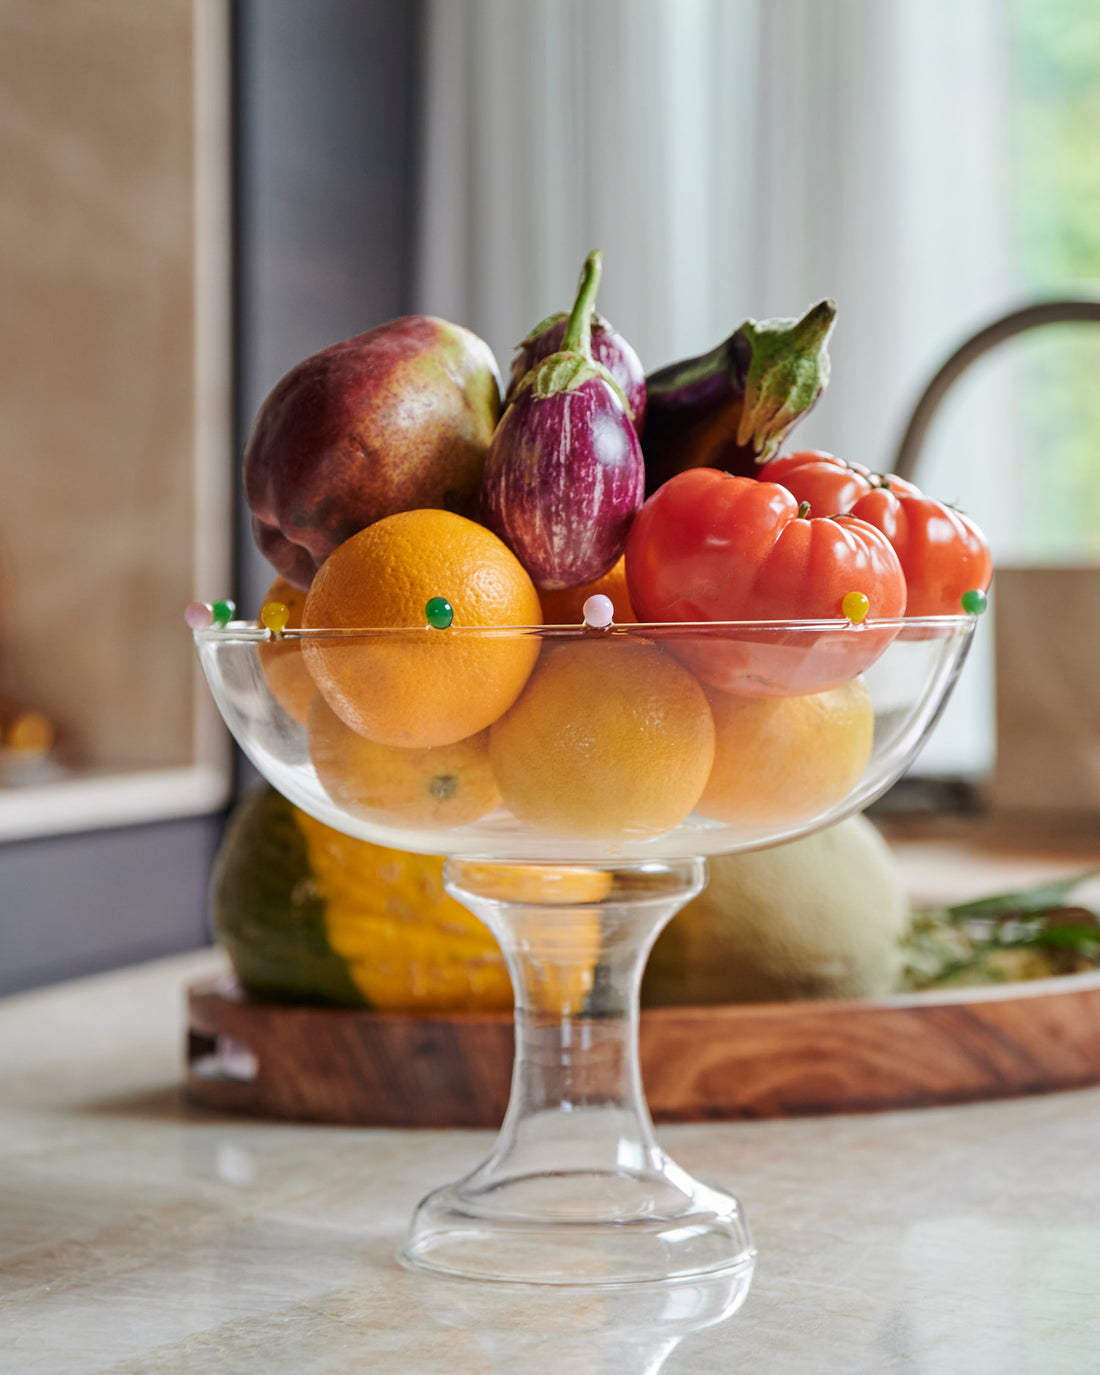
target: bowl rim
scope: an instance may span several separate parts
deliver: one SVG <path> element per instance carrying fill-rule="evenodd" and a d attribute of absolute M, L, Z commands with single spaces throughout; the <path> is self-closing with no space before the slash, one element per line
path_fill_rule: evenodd
<path fill-rule="evenodd" d="M 401 640 L 413 637 L 487 638 L 527 637 L 584 641 L 614 637 L 642 637 L 657 634 L 662 638 L 719 638 L 721 632 L 735 631 L 828 634 L 866 634 L 888 630 L 933 630 L 941 633 L 974 628 L 979 616 L 962 612 L 937 616 L 870 618 L 858 624 L 845 618 L 750 620 L 690 622 L 623 622 L 596 629 L 583 623 L 544 625 L 452 626 L 441 630 L 430 626 L 299 628 L 274 632 L 257 621 L 239 620 L 192 630 L 195 643 L 236 643 L 307 642 L 318 640 Z"/>

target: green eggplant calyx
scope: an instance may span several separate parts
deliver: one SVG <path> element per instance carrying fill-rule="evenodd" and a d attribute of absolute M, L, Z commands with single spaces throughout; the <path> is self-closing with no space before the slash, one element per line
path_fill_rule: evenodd
<path fill-rule="evenodd" d="M 537 324 L 516 347 L 522 349 L 535 343 L 542 335 L 555 326 L 568 319 L 568 312 L 558 311 L 548 316 Z M 591 312 L 591 327 L 593 331 L 600 330 L 607 332 L 611 332 L 611 325 L 600 313 L 593 308 Z"/>
<path fill-rule="evenodd" d="M 559 311 L 548 316 L 531 329 L 516 347 L 521 349 L 533 343 L 550 329 L 562 321 L 568 318 L 567 313 L 563 311 Z"/>
<path fill-rule="evenodd" d="M 836 305 L 829 299 L 816 304 L 799 320 L 746 321 L 739 332 L 748 340 L 752 350 L 737 438 L 738 444 L 752 447 L 760 464 L 771 458 L 794 423 L 814 405 L 829 380 L 827 343 L 836 315 Z"/>
<path fill-rule="evenodd" d="M 632 415 L 625 393 L 613 375 L 603 364 L 578 352 L 563 349 L 540 362 L 525 375 L 516 389 L 516 398 L 526 390 L 532 390 L 535 397 L 541 400 L 576 389 L 592 379 L 601 379 L 611 387 L 627 411 L 628 415 Z"/>
<path fill-rule="evenodd" d="M 591 329 L 596 317 L 594 304 L 602 271 L 602 252 L 595 250 L 588 255 L 583 268 L 576 297 L 559 350 L 531 368 L 516 388 L 515 398 L 528 389 L 540 400 L 571 391 L 594 379 L 604 380 L 614 391 L 633 421 L 633 414 L 623 390 L 610 371 L 593 357 L 591 349 Z M 535 332 L 536 336 L 544 326 L 538 326 Z"/>

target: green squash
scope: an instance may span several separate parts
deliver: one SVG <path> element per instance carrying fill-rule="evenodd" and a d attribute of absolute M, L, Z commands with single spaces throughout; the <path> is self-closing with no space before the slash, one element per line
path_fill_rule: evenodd
<path fill-rule="evenodd" d="M 345 836 L 302 812 L 266 785 L 244 799 L 232 818 L 216 862 L 211 896 L 212 924 L 245 991 L 261 1000 L 422 1011 L 507 1009 L 512 1005 L 511 983 L 496 941 L 478 920 L 444 891 L 441 858 L 397 851 Z"/>

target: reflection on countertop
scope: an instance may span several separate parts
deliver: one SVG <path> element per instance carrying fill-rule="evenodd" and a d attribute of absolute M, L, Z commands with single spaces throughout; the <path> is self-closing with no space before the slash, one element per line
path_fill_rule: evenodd
<path fill-rule="evenodd" d="M 1085 1375 L 1100 1349 L 1100 1186 L 1094 1160 L 1100 1133 L 1100 1090 L 967 1107 L 856 1117 L 676 1127 L 660 1133 L 686 1168 L 734 1186 L 748 1207 L 760 1253 L 754 1277 L 704 1285 L 604 1294 L 473 1285 L 409 1273 L 395 1259 L 402 1230 L 419 1195 L 482 1158 L 486 1133 L 362 1131 L 223 1119 L 188 1108 L 179 1099 L 183 984 L 220 968 L 219 957 L 208 952 L 9 999 L 0 1010 L 0 1371 L 30 1375 L 162 1375 L 291 1372 L 295 1375 L 538 1374 L 726 1373 L 750 1362 L 769 1375 L 1032 1375 Z"/>

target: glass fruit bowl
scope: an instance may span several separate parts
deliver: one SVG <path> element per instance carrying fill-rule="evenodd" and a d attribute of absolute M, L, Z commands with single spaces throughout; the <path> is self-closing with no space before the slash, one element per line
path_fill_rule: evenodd
<path fill-rule="evenodd" d="M 516 1053 L 510 1104 L 494 1151 L 471 1175 L 424 1198 L 414 1216 L 403 1256 L 418 1266 L 464 1277 L 543 1283 L 613 1285 L 695 1277 L 749 1265 L 755 1252 L 737 1199 L 686 1174 L 658 1146 L 644 1101 L 637 1058 L 638 992 L 647 954 L 664 924 L 706 884 L 705 855 L 763 848 L 829 825 L 866 806 L 903 772 L 931 731 L 964 660 L 976 619 L 962 615 L 853 624 L 846 620 L 563 627 L 272 631 L 241 621 L 194 631 L 202 666 L 226 723 L 261 773 L 297 806 L 336 829 L 384 846 L 447 855 L 446 888 L 494 931 L 508 964 L 516 995 Z"/>

